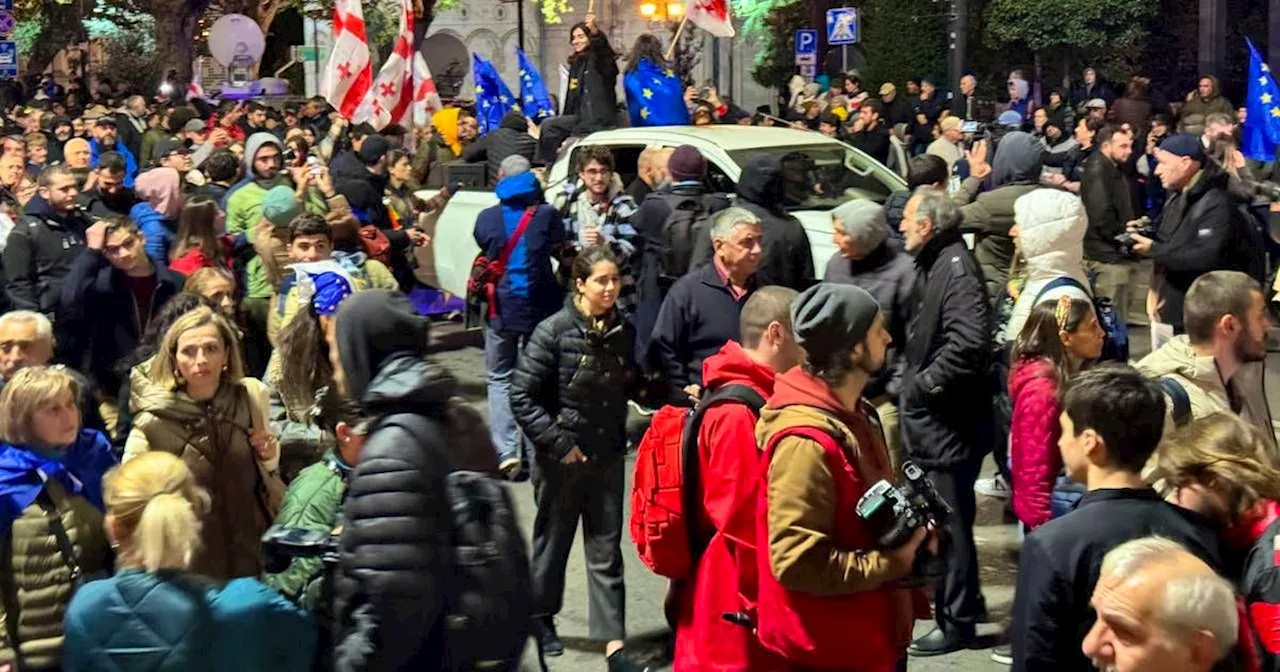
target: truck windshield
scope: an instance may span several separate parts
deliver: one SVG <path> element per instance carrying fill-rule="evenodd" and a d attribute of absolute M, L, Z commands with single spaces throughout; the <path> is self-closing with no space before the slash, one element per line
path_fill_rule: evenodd
<path fill-rule="evenodd" d="M 893 173 L 864 154 L 840 144 L 823 144 L 795 147 L 770 147 L 741 150 L 728 153 L 735 162 L 742 167 L 762 156 L 772 156 L 782 162 L 784 173 L 788 176 L 789 210 L 829 210 L 852 199 L 870 199 L 882 205 L 892 191 L 905 189 L 906 185 Z"/>

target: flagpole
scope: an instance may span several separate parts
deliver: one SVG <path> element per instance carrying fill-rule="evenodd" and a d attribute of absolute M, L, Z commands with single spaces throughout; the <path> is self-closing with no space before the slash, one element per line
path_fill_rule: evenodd
<path fill-rule="evenodd" d="M 676 47 L 682 35 L 682 33 L 688 20 L 688 15 L 686 12 L 678 26 L 670 46 L 665 56 L 666 61 L 670 62 L 673 58 Z"/>

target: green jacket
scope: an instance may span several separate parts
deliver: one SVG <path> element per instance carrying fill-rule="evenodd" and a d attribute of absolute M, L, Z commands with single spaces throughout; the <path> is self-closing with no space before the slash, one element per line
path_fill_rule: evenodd
<path fill-rule="evenodd" d="M 243 233 L 250 244 L 254 243 L 254 229 L 263 217 L 263 199 L 267 191 L 276 186 L 291 184 L 287 174 L 281 173 L 271 180 L 253 180 L 236 189 L 229 196 L 226 206 L 226 231 L 231 235 Z M 255 256 L 248 264 L 246 270 L 247 277 L 246 298 L 271 299 L 272 289 L 261 259 Z M 307 213 L 324 214 L 328 212 L 328 206 L 319 189 L 309 188 L 303 207 Z"/>
<path fill-rule="evenodd" d="M 302 528 L 314 531 L 329 532 L 338 524 L 349 475 L 352 470 L 336 453 L 326 453 L 325 459 L 306 468 L 290 484 L 275 524 L 282 527 Z M 324 571 L 321 558 L 295 558 L 284 572 L 264 575 L 264 582 L 281 592 L 284 596 L 310 611 L 315 609 L 321 597 L 321 582 Z"/>

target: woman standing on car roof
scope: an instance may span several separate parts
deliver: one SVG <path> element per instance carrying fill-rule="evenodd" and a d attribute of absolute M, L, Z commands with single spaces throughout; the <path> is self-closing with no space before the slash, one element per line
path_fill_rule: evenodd
<path fill-rule="evenodd" d="M 572 52 L 568 60 L 569 77 L 566 96 L 560 116 L 545 120 L 541 126 L 537 160 L 548 165 L 554 162 L 560 146 L 571 136 L 583 136 L 596 131 L 614 128 L 618 125 L 616 85 L 619 74 L 617 55 L 596 23 L 596 14 L 588 11 L 583 22 L 574 25 L 570 32 Z"/>

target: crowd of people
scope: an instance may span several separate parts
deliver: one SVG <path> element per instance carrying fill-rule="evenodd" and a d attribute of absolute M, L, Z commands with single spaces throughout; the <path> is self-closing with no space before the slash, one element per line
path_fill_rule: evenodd
<path fill-rule="evenodd" d="M 712 89 L 686 92 L 691 123 L 789 125 L 838 138 L 901 172 L 908 186 L 882 203 L 854 198 L 830 211 L 835 256 L 816 266 L 806 231 L 789 207 L 815 183 L 802 167 L 768 154 L 746 160 L 734 194 L 711 191 L 707 158 L 692 146 L 645 148 L 629 185 L 608 147 L 581 147 L 564 186 L 548 197 L 541 170 L 579 136 L 617 124 L 617 78 L 658 52 L 642 37 L 623 66 L 591 16 L 571 28 L 570 93 L 560 116 L 536 124 L 514 110 L 482 136 L 473 111 L 451 105 L 418 130 L 352 124 L 317 97 L 300 104 L 148 98 L 111 85 L 34 86 L 9 113 L 0 147 L 0 256 L 4 280 L 0 335 L 0 670 L 295 670 L 516 669 L 531 636 L 542 658 L 565 652 L 554 620 L 564 605 L 567 562 L 581 521 L 587 567 L 588 631 L 614 672 L 646 669 L 628 652 L 622 537 L 629 451 L 675 450 L 687 536 L 665 600 L 676 670 L 906 670 L 908 660 L 982 646 L 976 627 L 988 619 L 973 528 L 979 493 L 1007 498 L 1024 536 L 1008 640 L 993 656 L 1017 669 L 1207 672 L 1222 664 L 1280 671 L 1275 537 L 1280 527 L 1280 455 L 1264 385 L 1272 251 L 1263 232 L 1273 209 L 1255 193 L 1264 168 L 1239 154 L 1238 119 L 1211 76 L 1174 106 L 1155 99 L 1137 75 L 1119 98 L 1089 69 L 1076 91 L 1051 91 L 1044 106 L 1016 71 L 1001 110 L 980 101 L 971 75 L 947 101 L 928 78 L 866 92 L 856 73 L 792 86 L 790 99 L 750 115 Z M 483 328 L 488 422 L 460 402 L 458 381 L 434 360 L 420 293 L 434 279 L 432 236 L 453 189 L 451 170 L 479 163 L 499 202 L 479 215 L 467 309 Z M 536 512 L 528 551 L 502 481 L 532 480 Z M 1152 353 L 1130 363 L 1125 323 L 1150 325 Z M 909 518 L 899 506 L 863 514 L 876 496 L 918 513 L 889 543 L 884 525 Z M 938 505 L 898 494 L 921 473 Z M 636 544 L 658 543 L 663 530 L 632 522 Z M 643 439 L 627 431 L 633 415 L 654 417 Z M 655 493 L 634 486 L 631 515 Z M 978 480 L 988 452 L 998 475 Z M 913 639 L 918 618 L 937 626 Z"/>

